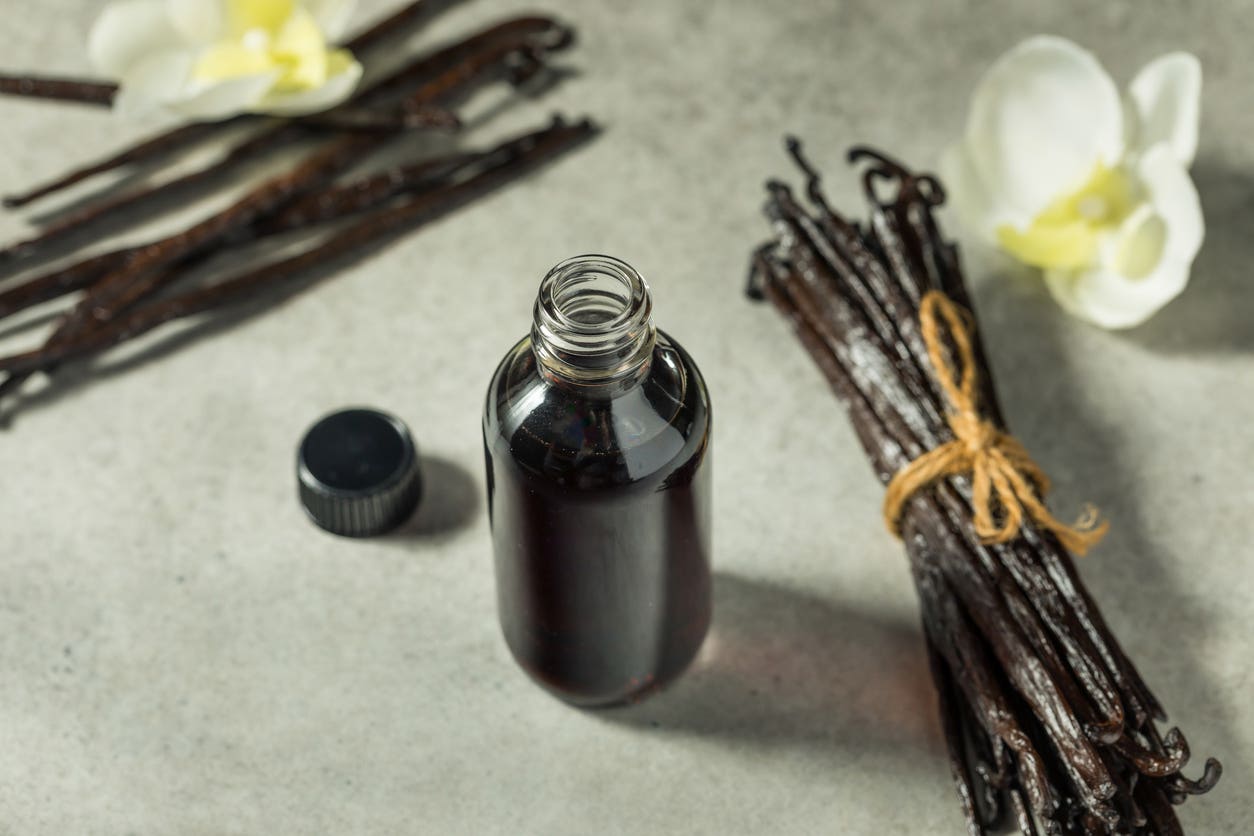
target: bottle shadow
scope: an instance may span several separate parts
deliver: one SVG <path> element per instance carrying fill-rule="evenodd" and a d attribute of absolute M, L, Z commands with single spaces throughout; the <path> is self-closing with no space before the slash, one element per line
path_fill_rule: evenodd
<path fill-rule="evenodd" d="M 1220 630 L 1206 602 L 1184 593 L 1177 577 L 1179 560 L 1165 552 L 1152 534 L 1156 521 L 1149 519 L 1137 495 L 1135 470 L 1129 465 L 1138 453 L 1127 448 L 1117 427 L 1103 419 L 1070 370 L 1079 361 L 1068 329 L 1088 327 L 1066 317 L 1053 303 L 1037 276 L 1001 275 L 988 279 L 1003 292 L 983 294 L 980 313 L 996 366 L 1008 369 L 1050 369 L 1048 384 L 1028 373 L 998 375 L 999 389 L 1012 429 L 1065 494 L 1094 503 L 1111 523 L 1110 533 L 1090 556 L 1076 561 L 1078 569 L 1130 659 L 1169 714 L 1168 727 L 1178 725 L 1193 745 L 1193 759 L 1185 774 L 1197 778 L 1207 757 L 1218 757 L 1229 774 L 1249 775 L 1250 744 L 1232 740 L 1236 707 L 1212 680 L 1199 660 L 1199 650 L 1213 643 Z M 1185 822 L 1206 822 L 1199 816 L 1224 816 L 1222 809 L 1201 798 L 1181 809 Z"/>
<path fill-rule="evenodd" d="M 1145 324 L 1126 333 L 1127 338 L 1151 351 L 1167 354 L 1201 354 L 1248 353 L 1254 350 L 1254 283 L 1250 279 L 1249 265 L 1252 252 L 1249 230 L 1254 229 L 1254 175 L 1211 160 L 1199 160 L 1192 173 L 1198 189 L 1207 226 L 1205 240 L 1191 271 L 1191 282 L 1186 290 Z"/>
<path fill-rule="evenodd" d="M 920 633 L 914 624 L 889 617 L 851 602 L 826 599 L 755 579 L 720 573 L 714 579 L 714 622 L 703 649 L 687 673 L 670 688 L 641 703 L 598 713 L 606 721 L 644 728 L 726 738 L 751 745 L 810 747 L 837 755 L 861 748 L 901 750 L 910 762 L 918 762 L 920 753 L 930 754 L 943 770 L 943 749 L 935 698 Z"/>

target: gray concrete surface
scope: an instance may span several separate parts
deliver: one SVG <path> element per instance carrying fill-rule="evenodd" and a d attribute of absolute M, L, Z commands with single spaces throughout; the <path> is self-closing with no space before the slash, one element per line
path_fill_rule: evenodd
<path fill-rule="evenodd" d="M 781 320 L 739 296 L 748 247 L 762 237 L 761 181 L 788 171 L 779 136 L 788 129 L 808 139 L 840 206 L 858 206 L 841 155 L 851 142 L 871 141 L 926 166 L 960 128 L 968 94 L 983 67 L 1025 35 L 1056 31 L 1097 50 L 1119 80 L 1167 49 L 1193 49 L 1206 67 L 1202 139 L 1196 171 L 1209 231 L 1190 289 L 1145 328 L 1106 334 L 1065 317 L 1034 278 L 971 246 L 965 254 L 1013 427 L 1057 482 L 1054 504 L 1065 513 L 1091 498 L 1109 513 L 1114 530 L 1081 568 L 1127 648 L 1202 756 L 1221 756 L 1229 772 L 1219 790 L 1183 808 L 1190 834 L 1247 833 L 1253 751 L 1250 540 L 1254 539 L 1254 338 L 1251 273 L 1254 167 L 1249 3 L 720 2 L 478 2 L 450 11 L 423 37 L 431 43 L 512 11 L 545 7 L 577 24 L 583 44 L 564 61 L 580 72 L 543 100 L 506 109 L 472 131 L 480 140 L 537 122 L 555 108 L 597 116 L 608 128 L 601 140 L 535 177 L 382 251 L 267 314 L 208 329 L 175 329 L 28 392 L 0 445 L 0 834 L 961 834 L 963 827 L 942 754 L 903 554 L 878 523 L 880 492 L 842 415 Z M 630 711 L 580 714 L 543 694 L 514 667 L 496 630 L 478 422 L 484 387 L 496 360 L 526 328 L 537 280 L 557 260 L 588 250 L 627 258 L 653 281 L 658 322 L 685 343 L 707 374 L 716 406 L 716 628 L 696 668 L 669 693 Z M 345 404 L 377 404 L 409 421 L 427 457 L 431 499 L 404 533 L 368 543 L 335 539 L 309 525 L 294 500 L 293 453 L 298 434 L 319 414 Z M 86 109 L 0 100 L 0 182 L 6 190 L 53 174 L 153 129 Z M 4 67 L 85 73 L 84 39 L 98 1 L 1 2 Z M 40 332 L 0 324 L 4 347 L 26 344 Z M 3 214 L 0 235 L 22 235 L 27 215 Z M 476 100 L 471 112 L 492 111 L 491 95 Z M 371 0 L 362 17 L 393 4 Z"/>

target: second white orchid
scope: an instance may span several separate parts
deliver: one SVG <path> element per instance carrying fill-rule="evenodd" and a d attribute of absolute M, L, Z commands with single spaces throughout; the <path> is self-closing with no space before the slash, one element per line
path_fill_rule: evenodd
<path fill-rule="evenodd" d="M 1068 40 L 1043 36 L 1029 39 L 1002 56 L 983 77 L 973 95 L 964 137 L 944 154 L 940 168 L 957 211 L 974 230 L 1022 262 L 1042 269 L 1051 294 L 1069 312 L 1106 328 L 1125 328 L 1140 324 L 1184 289 L 1205 231 L 1199 199 L 1188 172 L 1197 148 L 1201 71 L 1196 57 L 1182 52 L 1161 56 L 1140 71 L 1123 97 L 1095 57 Z"/>
<path fill-rule="evenodd" d="M 89 42 L 90 57 L 100 70 L 121 83 L 115 107 L 126 112 L 163 110 L 198 119 L 218 119 L 245 112 L 289 115 L 322 111 L 348 98 L 360 80 L 363 69 L 349 51 L 331 46 L 343 33 L 353 6 L 352 0 L 118 0 L 106 8 L 93 27 Z"/>

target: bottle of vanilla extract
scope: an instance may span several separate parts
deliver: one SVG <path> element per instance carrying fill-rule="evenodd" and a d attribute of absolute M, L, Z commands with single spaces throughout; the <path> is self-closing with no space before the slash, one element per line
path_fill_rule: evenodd
<path fill-rule="evenodd" d="M 703 377 L 683 347 L 653 326 L 649 286 L 631 266 L 611 257 L 587 254 L 558 264 L 541 281 L 531 332 L 506 355 L 490 382 L 483 424 L 499 615 L 504 637 L 515 659 L 534 680 L 569 703 L 589 708 L 637 701 L 677 677 L 698 652 L 711 618 L 710 543 L 710 403 Z"/>

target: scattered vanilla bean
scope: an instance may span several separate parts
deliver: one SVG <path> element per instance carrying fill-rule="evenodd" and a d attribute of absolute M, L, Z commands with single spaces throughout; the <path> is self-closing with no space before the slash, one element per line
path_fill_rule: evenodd
<path fill-rule="evenodd" d="M 411 0 L 396 11 L 352 36 L 343 46 L 357 55 L 372 51 L 387 42 L 407 35 L 453 4 L 456 0 Z"/>
<path fill-rule="evenodd" d="M 483 163 L 529 146 L 549 131 L 562 125 L 560 120 L 549 128 L 522 135 L 488 151 L 460 152 L 409 165 L 396 166 L 327 187 L 287 205 L 275 215 L 254 226 L 229 235 L 230 244 L 339 220 L 378 207 L 396 195 L 416 193 L 439 184 L 465 168 Z M 0 319 L 62 295 L 86 288 L 111 271 L 123 267 L 148 247 L 160 245 L 160 240 L 94 255 L 27 280 L 0 292 Z"/>
<path fill-rule="evenodd" d="M 511 140 L 484 156 L 493 160 L 486 168 L 457 183 L 446 185 L 371 213 L 301 253 L 250 270 L 204 288 L 186 291 L 133 310 L 125 315 L 77 333 L 73 339 L 45 346 L 36 351 L 0 358 L 0 370 L 9 372 L 12 379 L 56 366 L 65 361 L 93 354 L 138 336 L 173 320 L 242 302 L 333 261 L 355 253 L 404 229 L 416 227 L 438 218 L 532 170 L 594 136 L 597 128 L 585 119 L 569 126 L 561 122 L 532 136 L 532 141 Z"/>
<path fill-rule="evenodd" d="M 0 293 L 0 319 L 30 307 L 87 287 L 108 273 L 126 264 L 131 257 L 138 253 L 140 248 L 132 247 L 112 251 L 88 257 L 66 267 L 59 267 L 6 289 Z"/>
<path fill-rule="evenodd" d="M 400 166 L 358 178 L 343 184 L 332 185 L 291 204 L 252 231 L 242 230 L 229 236 L 233 240 L 246 240 L 336 220 L 373 208 L 396 194 L 415 191 L 444 179 L 461 167 L 480 159 L 486 152 L 467 152 L 407 166 Z M 146 248 L 162 244 L 160 240 L 94 255 L 25 280 L 0 292 L 0 319 L 65 294 L 84 289 L 110 272 L 125 266 Z"/>
<path fill-rule="evenodd" d="M 1201 779 L 1191 782 L 1179 773 L 1188 761 L 1188 747 L 1177 728 L 1161 736 L 1154 722 L 1165 719 L 1158 704 L 1109 631 L 1057 538 L 1028 518 L 1016 539 L 988 545 L 974 532 L 970 478 L 955 475 L 914 494 L 905 505 L 901 529 L 919 599 L 952 772 L 971 835 L 985 834 L 1010 814 L 1021 833 L 1148 834 L 1182 833 L 1172 805 L 1214 786 L 1220 774 L 1219 762 L 1208 760 Z M 830 209 L 816 175 L 793 140 L 789 147 L 807 177 L 810 208 L 801 207 L 785 184 L 770 183 L 767 211 L 776 235 L 754 255 L 750 294 L 770 300 L 787 319 L 849 413 L 853 426 L 879 478 L 885 483 L 915 459 L 955 437 L 946 421 L 947 403 L 919 331 L 919 305 L 926 292 L 936 289 L 970 308 L 954 247 L 942 237 L 932 213 L 944 194 L 935 178 L 916 175 L 878 152 L 860 147 L 849 157 L 866 164 L 863 185 L 872 208 L 870 222 L 857 226 Z M 975 318 L 972 314 L 973 353 L 983 420 L 1005 431 Z M 896 190 L 892 198 L 882 199 L 876 189 L 885 183 Z"/>
<path fill-rule="evenodd" d="M 181 261 L 199 255 L 270 214 L 285 203 L 324 184 L 355 162 L 376 143 L 374 135 L 357 135 L 342 139 L 314 154 L 287 173 L 268 179 L 228 207 L 180 232 L 143 247 L 111 267 L 90 286 L 86 295 L 59 323 L 47 340 L 46 346 L 53 347 L 70 341 L 84 331 L 89 331 L 159 291 L 180 274 L 171 267 Z M 13 374 L 0 388 L 0 396 L 18 387 L 25 376 Z"/>
<path fill-rule="evenodd" d="M 428 77 L 418 90 L 407 95 L 401 106 L 409 112 L 418 112 L 479 83 L 509 73 L 515 56 L 520 53 L 563 48 L 571 42 L 570 29 L 551 19 L 528 16 L 498 24 L 418 60 L 353 97 L 349 102 L 355 106 L 369 106 L 384 98 L 400 80 Z M 147 206 L 155 207 L 202 184 L 217 185 L 224 173 L 242 163 L 307 137 L 309 132 L 296 121 L 271 128 L 233 147 L 219 161 L 199 170 L 163 183 L 93 204 L 49 226 L 36 236 L 0 250 L 0 261 L 29 256 L 72 235 L 81 233 L 98 222 Z"/>
<path fill-rule="evenodd" d="M 189 147 L 218 132 L 224 127 L 260 117 L 245 115 L 215 122 L 194 123 L 169 130 L 96 162 L 81 167 L 53 180 L 22 193 L 7 196 L 2 200 L 5 207 L 16 208 L 74 185 L 96 175 L 133 163 L 159 159 Z M 407 33 L 449 5 L 448 0 L 413 0 L 391 15 L 351 38 L 344 46 L 360 56 L 373 50 L 386 41 Z M 114 84 L 114 91 L 109 93 L 110 103 L 117 88 Z"/>
<path fill-rule="evenodd" d="M 89 317 L 99 320 L 109 319 L 159 288 L 161 276 L 169 275 L 157 271 L 182 259 L 216 245 L 238 230 L 246 228 L 275 211 L 286 203 L 323 185 L 358 161 L 379 144 L 377 138 L 371 134 L 342 138 L 310 156 L 289 172 L 266 180 L 225 209 L 157 243 L 146 247 L 120 267 L 111 271 L 92 285 L 87 296 L 66 319 L 50 339 L 57 340 L 67 331 L 71 332 Z"/>
<path fill-rule="evenodd" d="M 434 74 L 471 58 L 476 54 L 496 46 L 513 45 L 516 53 L 543 54 L 559 52 L 571 46 L 574 39 L 574 30 L 550 16 L 518 16 L 488 26 L 473 34 L 407 64 L 374 83 L 349 101 L 354 106 L 373 107 L 405 95 L 415 84 L 424 82 Z"/>
<path fill-rule="evenodd" d="M 0 94 L 5 95 L 107 106 L 111 105 L 118 89 L 116 84 L 91 80 L 54 78 L 36 76 L 0 75 Z"/>
<path fill-rule="evenodd" d="M 238 230 L 245 229 L 294 198 L 313 191 L 376 149 L 390 137 L 367 134 L 336 140 L 288 173 L 273 178 L 256 187 L 226 209 L 144 251 L 121 269 L 102 278 L 62 327 L 72 330 L 88 315 L 98 320 L 109 319 L 155 290 L 160 284 L 150 272 L 214 244 Z M 406 100 L 407 106 L 417 109 L 497 71 L 506 59 L 517 51 L 517 45 L 504 43 L 474 54 L 424 84 Z"/>
<path fill-rule="evenodd" d="M 249 117 L 238 117 L 218 122 L 207 122 L 193 123 L 170 130 L 114 154 L 104 159 L 70 171 L 41 185 L 22 193 L 5 196 L 2 203 L 7 208 L 18 208 L 86 180 L 96 175 L 134 163 L 158 160 L 189 147 L 215 134 L 228 124 L 235 124 Z"/>
<path fill-rule="evenodd" d="M 459 125 L 449 105 L 485 82 L 502 79 L 518 87 L 544 69 L 546 54 L 571 44 L 573 31 L 549 18 L 532 16 L 509 19 L 416 59 L 355 94 L 345 104 L 321 114 L 272 123 L 229 148 L 217 162 L 160 184 L 94 202 L 50 225 L 31 239 L 0 249 L 0 263 L 30 256 L 51 257 L 67 236 L 99 231 L 104 221 L 132 225 L 173 197 L 185 197 L 202 186 L 216 187 L 228 169 L 305 139 L 317 143 L 297 166 L 252 188 L 228 207 L 164 239 L 93 255 L 20 282 L 0 291 L 0 317 L 70 292 L 86 291 L 37 351 L 9 357 L 0 397 L 15 390 L 35 371 L 52 372 L 64 359 L 85 355 L 171 320 L 230 303 L 358 250 L 399 230 L 447 212 L 588 138 L 596 131 L 587 121 L 569 127 L 558 118 L 550 128 L 513 138 L 488 151 L 455 153 L 360 176 L 343 183 L 332 182 L 342 173 L 408 130 Z M 215 252 L 283 231 L 340 221 L 362 213 L 299 254 L 200 289 L 170 292 L 172 287 Z M 167 133 L 13 199 L 11 203 L 26 202 L 120 165 L 158 161 L 230 124 L 256 121 L 256 117 L 243 116 L 217 123 L 193 124 Z M 448 4 L 439 0 L 411 4 L 366 35 L 380 39 L 420 8 L 430 11 Z M 325 130 L 340 136 L 319 140 Z"/>
<path fill-rule="evenodd" d="M 456 129 L 461 127 L 460 119 L 454 112 L 444 107 L 425 106 L 411 108 L 403 107 L 387 110 L 374 110 L 362 108 L 340 108 L 300 118 L 301 124 L 345 132 L 382 132 L 393 133 L 402 131 L 429 128 Z"/>
<path fill-rule="evenodd" d="M 289 204 L 274 216 L 261 222 L 256 229 L 255 235 L 262 236 L 343 219 L 352 215 L 377 208 L 398 195 L 416 193 L 440 184 L 465 170 L 507 162 L 524 154 L 543 141 L 550 141 L 568 127 L 560 116 L 556 116 L 549 126 L 502 142 L 490 150 L 454 153 L 412 164 L 397 166 L 361 176 L 345 183 L 334 185 Z M 591 135 L 596 130 L 585 121 L 572 128 L 578 136 Z"/>
<path fill-rule="evenodd" d="M 261 223 L 257 235 L 263 235 L 311 226 L 328 221 L 339 220 L 377 207 L 396 195 L 414 192 L 447 179 L 461 169 L 485 158 L 492 152 L 455 154 L 414 164 L 394 167 L 358 178 L 349 182 L 331 187 L 292 203 L 275 216 Z"/>

